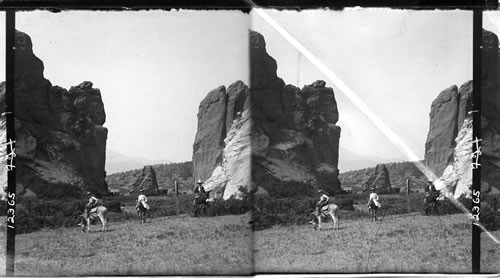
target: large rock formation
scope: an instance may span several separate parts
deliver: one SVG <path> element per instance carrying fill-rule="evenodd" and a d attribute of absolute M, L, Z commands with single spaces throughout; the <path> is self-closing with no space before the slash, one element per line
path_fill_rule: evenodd
<path fill-rule="evenodd" d="M 455 140 L 456 146 L 454 150 L 452 163 L 446 167 L 442 175 L 435 184 L 437 189 L 442 190 L 453 195 L 456 199 L 462 195 L 470 196 L 470 187 L 472 184 L 472 138 L 472 117 L 468 116 L 464 120 L 463 124 Z"/>
<path fill-rule="evenodd" d="M 454 150 L 456 145 L 455 140 L 465 117 L 471 108 L 472 92 L 472 80 L 462 85 L 459 90 L 455 85 L 441 92 L 433 102 L 431 107 L 430 118 L 430 127 L 425 148 L 425 164 L 433 171 L 436 176 L 441 176 L 445 168 L 453 162 L 453 158 Z"/>
<path fill-rule="evenodd" d="M 273 187 L 281 187 L 285 188 L 292 185 L 311 189 L 320 188 L 332 192 L 340 192 L 340 184 L 338 180 L 338 154 L 340 131 L 340 127 L 335 125 L 338 120 L 338 112 L 333 89 L 325 86 L 325 81 L 317 81 L 300 89 L 291 85 L 285 85 L 284 81 L 276 75 L 277 65 L 275 60 L 267 54 L 265 41 L 262 35 L 256 32 L 250 31 L 250 63 L 252 115 L 253 122 L 252 131 L 252 182 L 263 187 L 269 192 L 273 192 Z"/>
<path fill-rule="evenodd" d="M 193 148 L 193 178 L 205 181 L 205 188 L 216 192 L 226 199 L 238 193 L 238 187 L 248 188 L 250 184 L 250 118 L 248 88 L 242 81 L 236 81 L 227 88 L 222 86 L 210 92 L 200 104 L 198 115 L 198 127 Z"/>
<path fill-rule="evenodd" d="M 383 194 L 386 193 L 391 193 L 392 191 L 390 179 L 388 171 L 384 164 L 378 164 L 375 168 L 371 169 L 367 172 L 367 177 L 363 183 L 364 191 L 368 191 L 372 188 L 376 188 L 377 193 Z"/>
<path fill-rule="evenodd" d="M 29 189 L 39 196 L 53 197 L 72 196 L 78 196 L 82 190 L 91 191 L 98 194 L 103 194 L 108 191 L 104 172 L 107 130 L 103 125 L 105 121 L 105 113 L 100 91 L 94 88 L 92 82 L 84 82 L 68 90 L 51 84 L 43 75 L 43 62 L 33 54 L 31 38 L 27 34 L 16 31 L 15 78 L 15 113 L 16 151 L 16 179 L 18 184 Z M 5 93 L 4 86 L 0 86 L 2 103 Z M 0 112 L 4 112 L 5 107 L 0 107 Z"/>
<path fill-rule="evenodd" d="M 426 145 L 425 162 L 435 173 L 439 177 L 437 185 L 457 197 L 461 195 L 470 195 L 470 187 L 472 183 L 472 117 L 469 113 L 472 109 L 472 81 L 463 84 L 456 95 L 452 90 L 445 90 L 433 103 L 431 111 L 431 125 Z M 500 177 L 500 113 L 500 65 L 498 39 L 496 35 L 489 31 L 483 30 L 482 63 L 481 114 L 481 143 L 481 183 L 483 192 L 499 192 L 500 187 L 497 182 Z"/>
<path fill-rule="evenodd" d="M 200 104 L 198 115 L 198 128 L 193 149 L 194 178 L 205 180 L 205 187 L 218 193 L 227 198 L 238 193 L 238 187 L 249 187 L 266 192 L 277 192 L 277 188 L 296 186 L 307 189 L 322 188 L 328 191 L 340 191 L 337 168 L 340 128 L 334 124 L 338 121 L 338 113 L 333 89 L 326 87 L 324 81 L 317 81 L 300 89 L 284 83 L 276 74 L 277 65 L 274 59 L 266 53 L 264 38 L 259 34 L 250 30 L 250 89 L 240 81 L 234 83 L 226 89 L 222 86 L 210 92 Z"/>
<path fill-rule="evenodd" d="M 0 159 L 0 183 L 2 187 L 2 190 L 0 190 L 0 200 L 4 200 L 3 201 L 7 200 L 7 189 L 8 185 L 7 176 L 7 149 L 3 144 L 0 148 L 0 157 L 3 159 Z M 2 143 L 7 141 L 6 126 L 6 120 L 4 115 L 0 115 L 0 142 Z M 4 84 L 0 84 L 2 88 Z M 1 87 L 0 90 L 1 92 Z"/>
<path fill-rule="evenodd" d="M 144 190 L 145 195 L 158 195 L 160 192 L 157 181 L 156 174 L 152 166 L 145 166 L 142 171 L 140 175 L 136 178 L 134 182 L 130 184 L 130 192 L 132 193 L 136 193 L 140 191 L 138 190 Z"/>
<path fill-rule="evenodd" d="M 481 159 L 481 174 L 482 190 L 485 192 L 494 192 L 498 193 L 500 190 L 500 185 L 497 180 L 500 180 L 500 85 L 500 55 L 497 35 L 487 30 L 483 30 L 482 61 L 482 79 L 481 102 L 481 142 L 482 146 L 481 150 L 482 154 Z"/>

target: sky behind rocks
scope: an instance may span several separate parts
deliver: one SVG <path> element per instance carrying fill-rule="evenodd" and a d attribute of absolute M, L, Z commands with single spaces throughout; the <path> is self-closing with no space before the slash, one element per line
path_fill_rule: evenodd
<path fill-rule="evenodd" d="M 228 86 L 235 81 L 241 80 L 248 84 L 248 15 L 238 11 L 174 11 L 132 12 L 63 12 L 59 13 L 37 12 L 25 12 L 16 14 L 16 28 L 31 36 L 35 54 L 44 62 L 45 68 L 44 76 L 53 83 L 68 89 L 85 80 L 91 81 L 101 92 L 107 117 L 105 125 L 109 130 L 107 148 L 123 155 L 153 160 L 188 161 L 192 158 L 192 148 L 197 127 L 198 106 L 207 93 L 221 85 Z"/>

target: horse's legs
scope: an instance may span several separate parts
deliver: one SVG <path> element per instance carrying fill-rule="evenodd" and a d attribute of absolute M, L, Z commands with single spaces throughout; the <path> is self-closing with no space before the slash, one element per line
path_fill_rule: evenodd
<path fill-rule="evenodd" d="M 105 224 L 106 222 L 103 216 L 99 215 L 100 220 L 102 224 L 102 233 L 106 232 L 105 231 Z"/>
<path fill-rule="evenodd" d="M 333 229 L 336 230 L 338 229 L 338 221 L 337 217 L 334 212 L 331 212 L 330 215 L 332 219 L 333 223 L 333 227 L 334 225 Z"/>
<path fill-rule="evenodd" d="M 86 220 L 87 224 L 87 233 L 90 233 L 90 218 L 89 216 Z"/>

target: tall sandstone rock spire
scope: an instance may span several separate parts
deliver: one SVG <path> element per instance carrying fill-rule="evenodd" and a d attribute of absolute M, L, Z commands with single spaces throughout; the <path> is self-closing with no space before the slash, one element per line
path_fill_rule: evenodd
<path fill-rule="evenodd" d="M 430 114 L 430 129 L 427 139 L 426 145 L 425 162 L 442 182 L 442 186 L 456 197 L 463 195 L 469 195 L 472 182 L 472 146 L 473 142 L 472 133 L 472 117 L 469 113 L 472 109 L 472 81 L 468 81 L 458 89 L 455 85 L 443 91 L 433 102 Z M 497 182 L 500 178 L 500 115 L 497 111 L 500 111 L 500 55 L 497 35 L 487 30 L 483 30 L 482 65 L 481 112 L 481 173 L 481 185 L 483 192 L 500 192 L 500 187 Z"/>
<path fill-rule="evenodd" d="M 93 84 L 87 81 L 73 87 L 68 90 L 51 84 L 43 75 L 44 66 L 42 61 L 34 54 L 31 38 L 25 33 L 16 31 L 15 74 L 15 121 L 16 143 L 16 181 L 20 187 L 26 187 L 39 196 L 54 197 L 59 197 L 71 195 L 77 196 L 84 190 L 100 194 L 105 194 L 108 190 L 105 180 L 105 154 L 107 135 L 107 130 L 103 125 L 106 118 L 104 108 L 99 89 L 93 88 Z M 0 102 L 4 104 L 5 92 L 5 86 L 1 85 L 0 90 Z M 0 112 L 4 112 L 4 106 L 0 106 Z"/>
<path fill-rule="evenodd" d="M 216 192 L 215 196 L 226 198 L 238 194 L 238 187 L 253 189 L 263 188 L 262 192 L 279 195 L 285 192 L 312 193 L 314 189 L 321 188 L 331 192 L 340 191 L 340 184 L 338 180 L 338 154 L 340 127 L 335 125 L 338 120 L 338 112 L 333 89 L 326 87 L 325 81 L 317 81 L 300 89 L 291 85 L 286 85 L 276 74 L 277 66 L 276 61 L 267 53 L 263 36 L 256 32 L 250 30 L 250 88 L 239 80 L 226 88 L 222 86 L 211 91 L 200 104 L 198 115 L 198 128 L 193 147 L 193 178 L 205 181 L 205 187 Z"/>
<path fill-rule="evenodd" d="M 195 180 L 203 180 L 206 190 L 214 190 L 214 196 L 228 198 L 234 195 L 238 195 L 240 187 L 249 188 L 250 184 L 250 118 L 248 88 L 242 81 L 236 81 L 228 87 L 221 86 L 209 92 L 199 105 L 198 118 L 198 126 L 193 148 L 193 176 Z"/>

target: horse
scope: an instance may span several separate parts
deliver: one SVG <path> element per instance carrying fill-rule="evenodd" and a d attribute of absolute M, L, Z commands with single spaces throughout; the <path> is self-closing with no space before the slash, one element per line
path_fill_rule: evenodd
<path fill-rule="evenodd" d="M 329 204 L 327 205 L 322 207 L 319 211 L 319 212 L 315 210 L 315 211 L 311 213 L 314 217 L 314 219 L 310 222 L 309 223 L 313 224 L 313 229 L 316 230 L 321 230 L 321 221 L 322 217 L 326 217 L 329 216 L 333 219 L 334 230 L 337 230 L 339 227 L 338 219 L 339 209 L 337 205 L 333 204 Z"/>
<path fill-rule="evenodd" d="M 90 227 L 91 221 L 97 218 L 99 218 L 102 224 L 102 231 L 103 233 L 107 231 L 108 229 L 108 211 L 106 207 L 102 206 L 97 206 L 89 211 L 89 213 L 85 212 L 80 216 L 83 218 L 81 223 L 77 225 L 82 227 L 82 232 L 86 232 L 89 233 L 90 231 Z"/>
<path fill-rule="evenodd" d="M 195 198 L 193 201 L 193 206 L 192 215 L 195 217 L 199 216 L 201 211 L 202 213 L 206 215 L 206 211 L 208 206 L 208 204 L 207 200 L 209 199 L 209 195 L 211 191 L 203 191 L 205 192 L 200 192 Z"/>
<path fill-rule="evenodd" d="M 373 199 L 370 199 L 368 206 L 369 210 L 369 213 L 371 218 L 371 222 L 376 221 L 377 221 L 377 212 L 379 208 L 375 203 Z"/>
<path fill-rule="evenodd" d="M 140 220 L 141 224 L 144 224 L 145 222 L 147 209 L 143 204 L 142 202 L 138 202 L 137 207 L 136 207 L 139 220 Z"/>
<path fill-rule="evenodd" d="M 438 195 L 440 195 L 438 191 L 428 191 L 430 192 L 426 192 L 426 195 L 424 199 L 424 212 L 427 216 L 433 211 L 439 214 L 439 204 L 438 199 L 440 196 Z"/>

